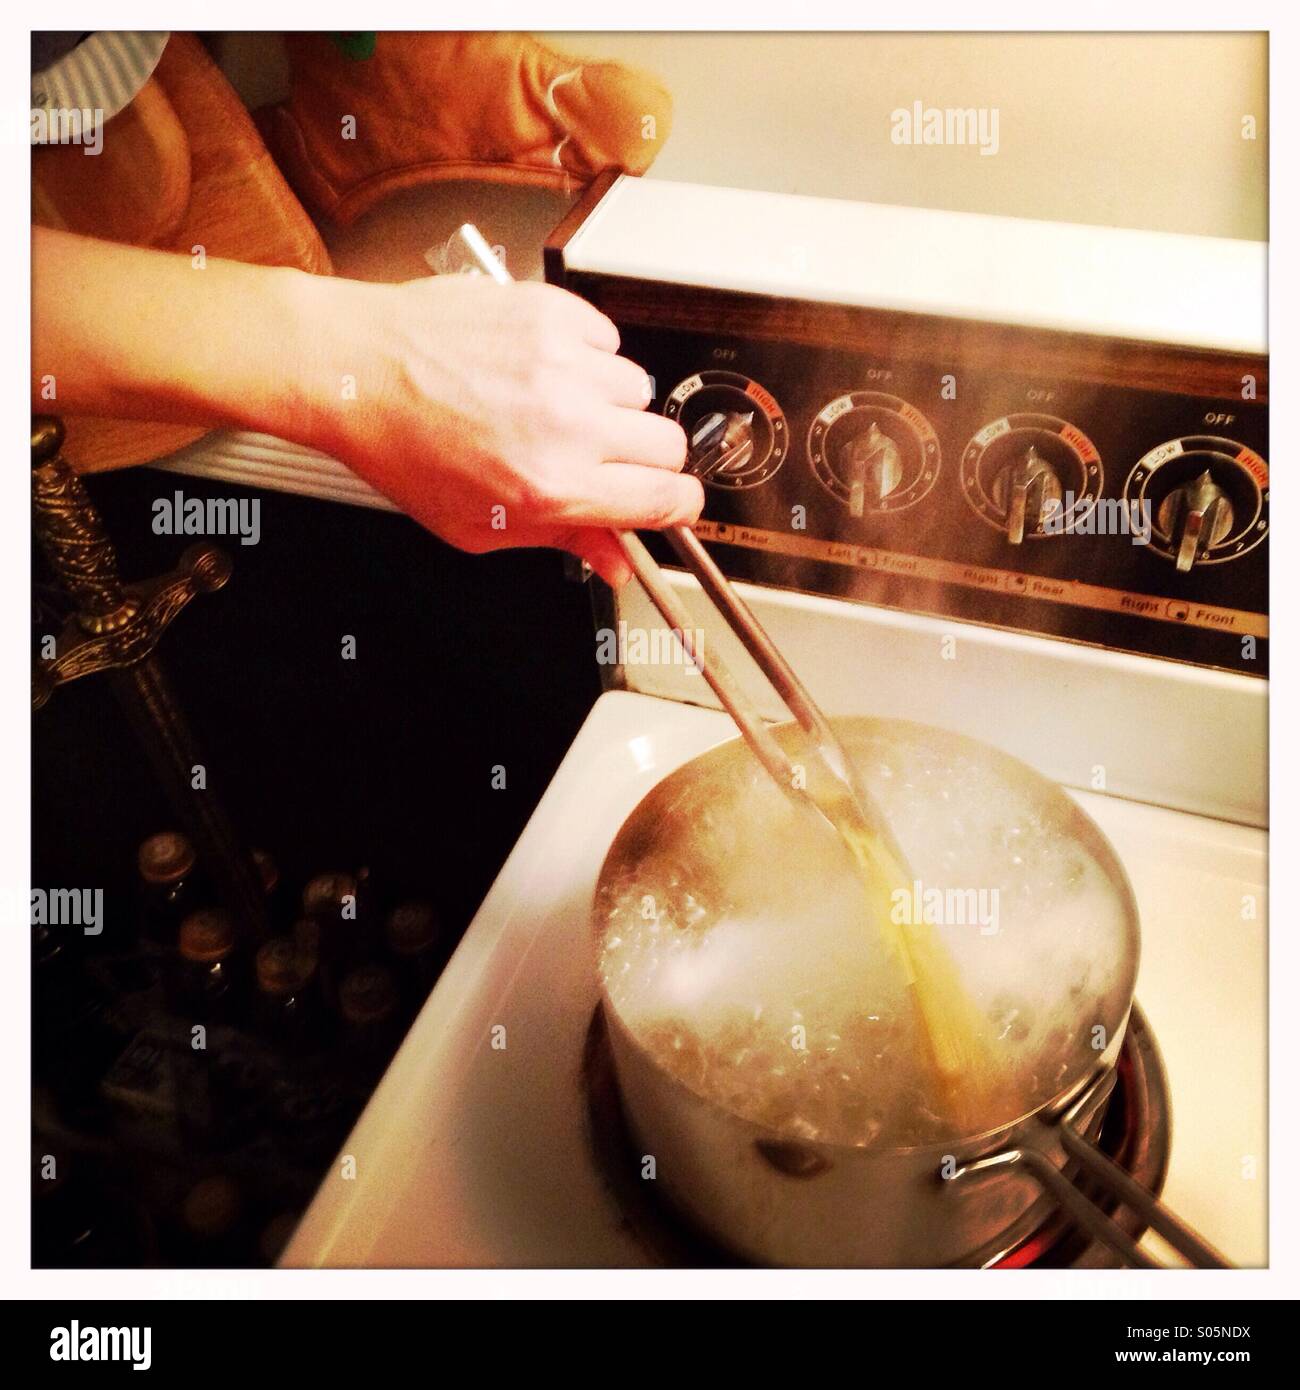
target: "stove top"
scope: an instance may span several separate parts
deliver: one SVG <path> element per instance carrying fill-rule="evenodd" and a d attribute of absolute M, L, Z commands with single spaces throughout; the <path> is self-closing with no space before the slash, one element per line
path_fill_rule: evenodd
<path fill-rule="evenodd" d="M 615 691 L 601 697 L 343 1151 L 356 1161 L 352 1179 L 335 1163 L 280 1262 L 289 1266 L 468 1267 L 643 1267 L 709 1262 L 707 1252 L 658 1247 L 619 1196 L 592 1141 L 587 1073 L 596 990 L 589 942 L 589 908 L 600 864 L 619 825 L 645 792 L 666 773 L 734 732 L 725 715 L 650 696 Z M 1255 1267 L 1267 1261 L 1265 833 L 1261 830 L 1082 791 L 1075 796 L 1116 847 L 1132 879 L 1142 919 L 1142 958 L 1137 993 L 1145 1023 L 1134 1027 L 1133 1057 L 1154 1033 L 1168 1074 L 1169 1108 L 1145 1163 L 1163 1166 L 1158 1150 L 1169 1141 L 1164 1200 L 1236 1264 Z M 1092 1263 L 1096 1253 L 1049 1242 L 1031 1255 L 1055 1263 Z M 1178 1259 L 1150 1232 L 1142 1245 L 1164 1263 Z"/>

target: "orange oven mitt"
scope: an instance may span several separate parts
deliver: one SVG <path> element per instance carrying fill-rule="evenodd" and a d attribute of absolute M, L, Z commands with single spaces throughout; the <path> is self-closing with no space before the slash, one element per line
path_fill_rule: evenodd
<path fill-rule="evenodd" d="M 259 115 L 265 138 L 294 188 L 311 209 L 346 225 L 393 191 L 443 180 L 472 179 L 574 190 L 611 166 L 638 175 L 648 168 L 669 133 L 672 99 L 653 77 L 616 63 L 588 63 L 564 56 L 523 33 L 380 33 L 369 43 L 338 43 L 323 35 L 286 35 L 292 76 L 289 100 Z"/>

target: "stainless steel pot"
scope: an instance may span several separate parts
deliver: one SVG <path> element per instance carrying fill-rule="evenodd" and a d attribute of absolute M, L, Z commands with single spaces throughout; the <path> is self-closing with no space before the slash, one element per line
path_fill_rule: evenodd
<path fill-rule="evenodd" d="M 603 977 L 602 1000 L 623 1108 L 662 1193 L 706 1234 L 751 1261 L 780 1266 L 933 1267 L 983 1264 L 1014 1228 L 1030 1229 L 1057 1204 L 1132 1264 L 1153 1263 L 1070 1180 L 1066 1173 L 1083 1166 L 1197 1264 L 1218 1264 L 1222 1259 L 1094 1147 L 1130 1010 L 1138 960 L 1138 915 L 1130 886 L 1116 853 L 1092 821 L 1057 787 L 1023 764 L 973 740 L 901 721 L 835 720 L 840 737 L 887 812 L 891 803 L 881 748 L 920 749 L 937 764 L 987 773 L 1100 871 L 1121 925 L 1106 947 L 1117 952 L 1104 998 L 1090 1001 L 1090 1037 L 1104 1046 L 1082 1047 L 1054 1075 L 1060 1083 L 1019 1114 L 990 1115 L 987 1127 L 932 1142 L 898 1147 L 843 1142 L 756 1121 L 676 1074 L 646 1048 L 644 1027 L 629 1023 Z M 594 907 L 597 955 L 604 960 L 612 927 L 629 898 L 653 890 L 666 857 L 683 877 L 711 885 L 760 869 L 763 857 L 749 840 L 780 821 L 786 799 L 770 786 L 743 744 L 734 740 L 697 757 L 653 788 L 620 829 L 601 871 Z M 1015 941 L 999 945 L 1012 972 L 1018 967 Z M 776 733 L 794 748 L 799 733 L 787 726 Z"/>

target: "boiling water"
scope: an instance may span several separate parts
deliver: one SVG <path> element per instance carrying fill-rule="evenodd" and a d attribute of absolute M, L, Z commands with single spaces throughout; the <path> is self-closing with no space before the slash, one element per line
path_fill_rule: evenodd
<path fill-rule="evenodd" d="M 1048 784 L 1007 774 L 1006 767 L 912 726 L 876 726 L 871 736 L 848 740 L 866 787 L 889 823 L 918 886 L 896 897 L 864 892 L 858 869 L 838 838 L 814 816 L 800 812 L 751 762 L 737 759 L 731 783 L 715 781 L 672 808 L 674 823 L 687 822 L 690 834 L 664 836 L 602 900 L 601 976 L 619 1018 L 657 1062 L 697 1093 L 750 1120 L 796 1137 L 835 1143 L 900 1146 L 943 1141 L 973 1128 L 992 1129 L 1055 1096 L 1122 1023 L 1135 967 L 1123 902 L 1093 854 L 1079 839 L 1072 803 Z M 978 1100 L 965 1114 L 940 1092 L 905 958 L 897 950 L 898 932 L 925 932 L 954 964 L 980 1050 L 997 1084 L 969 1083 Z"/>

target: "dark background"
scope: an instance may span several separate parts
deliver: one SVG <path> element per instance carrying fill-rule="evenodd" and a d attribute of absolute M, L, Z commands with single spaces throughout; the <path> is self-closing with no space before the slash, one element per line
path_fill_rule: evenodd
<path fill-rule="evenodd" d="M 261 497 L 260 543 L 244 547 L 237 537 L 212 538 L 233 558 L 234 574 L 223 591 L 194 599 L 164 637 L 159 651 L 207 761 L 209 788 L 217 791 L 247 842 L 271 852 L 293 894 L 314 873 L 370 865 L 384 899 L 413 894 L 433 899 L 453 935 L 464 930 L 599 691 L 588 590 L 566 576 L 560 556 L 539 550 L 470 557 L 453 550 L 401 515 L 271 492 L 261 493 L 142 468 L 87 480 L 116 546 L 124 579 L 147 578 L 171 568 L 194 537 L 154 535 L 152 503 L 157 497 Z M 135 848 L 146 835 L 176 825 L 106 681 L 90 676 L 58 689 L 33 723 L 33 885 L 104 888 L 107 924 L 132 905 Z M 54 631 L 67 604 L 38 560 L 33 635 Z M 345 634 L 356 637 L 356 659 L 340 658 Z M 495 764 L 506 767 L 506 789 L 491 789 Z"/>

